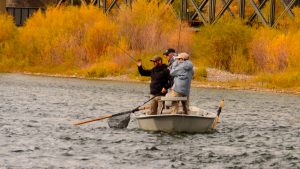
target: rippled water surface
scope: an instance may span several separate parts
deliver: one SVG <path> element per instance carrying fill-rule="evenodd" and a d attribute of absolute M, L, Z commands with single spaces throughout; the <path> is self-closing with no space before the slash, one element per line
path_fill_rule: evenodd
<path fill-rule="evenodd" d="M 210 134 L 172 134 L 147 132 L 136 129 L 135 120 L 131 121 L 127 129 L 109 129 L 106 120 L 91 123 L 79 126 L 73 126 L 74 122 L 93 118 L 110 113 L 116 113 L 133 109 L 147 100 L 148 84 L 127 83 L 102 81 L 40 77 L 12 74 L 0 74 L 0 168 L 79 168 L 112 168 L 116 169 L 159 168 L 291 168 L 300 169 L 300 96 L 294 95 L 257 92 L 192 88 L 191 103 L 207 110 L 216 111 L 220 99 L 225 98 L 225 106 L 221 115 L 221 122 L 218 126 L 217 132 Z"/>

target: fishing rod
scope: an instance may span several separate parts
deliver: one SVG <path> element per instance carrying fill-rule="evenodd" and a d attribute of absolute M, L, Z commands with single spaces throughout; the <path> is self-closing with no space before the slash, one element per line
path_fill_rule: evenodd
<path fill-rule="evenodd" d="M 182 20 L 180 17 L 180 24 L 178 36 L 177 50 L 177 54 L 178 52 L 179 50 L 180 52 L 179 46 L 180 48 L 180 44 L 181 32 Z"/>
<path fill-rule="evenodd" d="M 118 47 L 120 46 L 114 43 L 112 44 L 118 48 L 128 56 L 129 56 L 129 57 L 132 61 L 136 62 L 138 61 L 127 52 L 125 50 L 120 47 Z"/>

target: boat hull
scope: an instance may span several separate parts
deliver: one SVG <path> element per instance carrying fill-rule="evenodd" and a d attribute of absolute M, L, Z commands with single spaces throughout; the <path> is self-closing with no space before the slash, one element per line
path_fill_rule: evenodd
<path fill-rule="evenodd" d="M 141 129 L 151 131 L 161 131 L 170 133 L 175 132 L 199 133 L 203 133 L 212 131 L 213 130 L 212 126 L 215 118 L 215 116 L 203 116 L 191 115 L 171 114 L 163 114 L 159 115 L 145 115 L 137 117 L 136 116 L 138 127 Z"/>

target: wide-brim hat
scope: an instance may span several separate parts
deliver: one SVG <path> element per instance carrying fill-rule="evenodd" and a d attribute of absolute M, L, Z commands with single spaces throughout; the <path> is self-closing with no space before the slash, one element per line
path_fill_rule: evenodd
<path fill-rule="evenodd" d="M 187 60 L 189 59 L 189 54 L 185 53 L 181 53 L 179 54 L 174 58 L 178 59 L 182 59 Z"/>

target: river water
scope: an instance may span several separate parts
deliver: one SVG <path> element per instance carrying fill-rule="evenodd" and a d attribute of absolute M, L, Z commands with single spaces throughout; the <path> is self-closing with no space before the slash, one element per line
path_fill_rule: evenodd
<path fill-rule="evenodd" d="M 106 120 L 91 123 L 79 126 L 73 126 L 74 122 L 95 118 L 110 113 L 116 113 L 133 109 L 148 99 L 146 96 L 149 90 L 148 84 L 75 79 L 69 78 L 62 78 L 42 77 L 14 74 L 0 74 L 0 168 L 14 169 L 49 168 L 79 168 L 128 169 L 187 168 L 209 168 L 213 169 L 222 168 L 300 168 L 300 95 L 295 95 L 245 91 L 192 88 L 191 99 L 191 104 L 213 112 L 217 110 L 219 100 L 225 99 L 225 106 L 220 117 L 221 122 L 218 126 L 216 132 L 209 134 L 169 134 L 158 132 L 148 132 L 137 129 L 135 121 L 131 121 L 127 129 L 109 129 Z"/>

